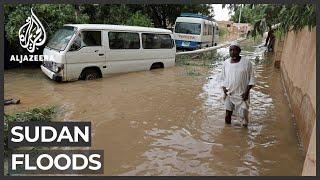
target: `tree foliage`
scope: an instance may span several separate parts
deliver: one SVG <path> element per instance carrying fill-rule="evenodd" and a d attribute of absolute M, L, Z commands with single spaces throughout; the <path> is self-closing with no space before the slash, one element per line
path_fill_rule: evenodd
<path fill-rule="evenodd" d="M 211 10 L 211 6 L 203 4 L 160 4 L 156 5 L 152 4 L 85 4 L 78 5 L 74 4 L 31 4 L 9 5 L 8 4 L 4 6 L 5 12 L 5 30 L 6 38 L 9 42 L 10 49 L 17 50 L 22 50 L 19 44 L 18 33 L 20 27 L 24 24 L 27 17 L 31 15 L 30 9 L 32 8 L 36 15 L 42 23 L 47 33 L 48 39 L 52 36 L 54 32 L 65 24 L 74 23 L 86 23 L 128 25 L 165 28 L 170 24 L 173 25 L 177 17 L 183 12 L 199 13 L 205 15 L 210 15 Z"/>
<path fill-rule="evenodd" d="M 279 24 L 277 29 L 278 33 L 283 34 L 287 32 L 292 30 L 296 32 L 299 31 L 306 26 L 308 26 L 309 30 L 316 25 L 316 8 L 314 4 L 294 4 L 290 5 L 274 4 L 253 4 L 237 5 L 233 4 L 228 6 L 230 10 L 234 11 L 234 15 L 231 18 L 233 21 L 238 22 L 241 7 L 241 18 L 240 22 L 245 23 L 249 23 L 253 25 L 252 37 L 264 32 L 268 29 L 273 25 Z"/>
<path fill-rule="evenodd" d="M 146 16 L 141 13 L 141 12 L 137 12 L 135 13 L 130 17 L 128 18 L 130 19 L 127 19 L 125 24 L 128 25 L 140 26 L 147 27 L 151 27 L 152 25 L 151 19 L 150 19 Z"/>
<path fill-rule="evenodd" d="M 307 4 L 305 5 L 291 5 L 285 6 L 280 10 L 279 15 L 279 21 L 281 18 L 283 22 L 280 25 L 279 30 L 281 30 L 281 32 L 291 31 L 292 30 L 296 32 L 299 31 L 307 25 L 310 31 L 312 27 L 316 26 L 316 6 L 313 4 Z"/>
<path fill-rule="evenodd" d="M 46 30 L 49 37 L 59 28 L 64 24 L 71 23 L 87 23 L 89 19 L 89 16 L 85 14 L 76 15 L 76 10 L 73 5 L 69 5 L 35 4 L 26 5 L 10 6 L 5 6 L 6 19 L 5 22 L 5 29 L 9 42 L 11 43 L 18 40 L 17 36 L 19 29 L 26 21 L 27 17 L 31 15 L 30 9 L 33 8 L 33 12 L 34 11 Z"/>
<path fill-rule="evenodd" d="M 168 23 L 169 24 L 173 25 L 177 17 L 183 12 L 196 13 L 209 16 L 212 10 L 211 6 L 204 4 L 156 4 L 158 5 L 152 4 L 147 4 L 145 5 L 129 5 L 129 7 L 134 11 L 141 10 L 142 14 L 147 14 L 152 20 L 153 23 L 155 27 L 163 28 L 167 28 Z"/>

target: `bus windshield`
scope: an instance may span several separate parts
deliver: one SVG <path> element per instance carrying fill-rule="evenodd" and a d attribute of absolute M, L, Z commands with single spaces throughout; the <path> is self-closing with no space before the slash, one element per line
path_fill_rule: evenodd
<path fill-rule="evenodd" d="M 75 27 L 68 26 L 64 26 L 64 27 L 58 30 L 53 36 L 48 43 L 47 46 L 48 47 L 56 50 L 63 51 L 66 47 L 73 35 L 75 31 Z"/>
<path fill-rule="evenodd" d="M 175 32 L 178 33 L 189 34 L 200 35 L 201 31 L 201 24 L 197 23 L 191 23 L 181 22 L 177 22 L 175 26 Z"/>

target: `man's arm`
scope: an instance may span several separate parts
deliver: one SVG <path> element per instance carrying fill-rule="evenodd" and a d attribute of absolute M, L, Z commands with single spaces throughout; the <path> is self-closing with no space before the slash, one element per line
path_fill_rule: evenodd
<path fill-rule="evenodd" d="M 227 91 L 226 87 L 223 86 L 222 88 L 224 92 L 225 95 L 227 96 L 228 89 Z"/>
<path fill-rule="evenodd" d="M 266 40 L 265 45 L 266 47 L 270 38 L 270 31 L 269 30 Z"/>
<path fill-rule="evenodd" d="M 251 88 L 254 86 L 252 85 L 248 85 L 246 90 L 244 94 L 242 94 L 242 97 L 244 101 L 248 100 Z"/>
<path fill-rule="evenodd" d="M 226 89 L 225 78 L 226 78 L 225 75 L 225 65 L 223 64 L 221 75 L 221 86 L 225 95 L 227 96 L 227 94 L 228 90 Z"/>
<path fill-rule="evenodd" d="M 246 90 L 242 95 L 242 97 L 244 101 L 248 100 L 251 88 L 255 85 L 256 81 L 256 80 L 253 67 L 251 62 L 249 62 L 249 69 L 248 67 L 249 73 L 249 77 L 250 77 L 248 86 L 247 86 Z"/>

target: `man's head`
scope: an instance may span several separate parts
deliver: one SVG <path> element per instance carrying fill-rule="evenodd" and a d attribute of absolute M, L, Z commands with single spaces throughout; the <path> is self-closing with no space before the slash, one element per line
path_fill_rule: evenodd
<path fill-rule="evenodd" d="M 238 57 L 241 51 L 241 49 L 238 43 L 237 42 L 233 42 L 233 44 L 232 42 L 229 48 L 229 53 L 231 58 L 233 58 Z"/>

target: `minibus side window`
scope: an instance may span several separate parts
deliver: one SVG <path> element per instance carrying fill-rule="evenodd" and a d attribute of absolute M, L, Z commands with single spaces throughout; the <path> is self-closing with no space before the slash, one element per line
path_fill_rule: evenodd
<path fill-rule="evenodd" d="M 82 47 L 97 46 L 101 46 L 101 31 L 81 31 L 80 34 L 78 34 L 73 43 L 70 49 L 70 51 L 75 51 L 81 49 Z"/>
<path fill-rule="evenodd" d="M 139 35 L 138 33 L 124 32 L 110 32 L 108 33 L 109 45 L 110 49 L 140 49 L 140 40 Z"/>
<path fill-rule="evenodd" d="M 70 48 L 69 51 L 75 51 L 80 49 L 81 47 L 81 38 L 79 33 L 74 40 L 73 43 Z"/>
<path fill-rule="evenodd" d="M 143 48 L 146 49 L 172 49 L 174 45 L 174 43 L 170 35 L 168 34 L 160 34 L 146 33 L 142 33 L 142 40 Z"/>
<path fill-rule="evenodd" d="M 101 31 L 82 31 L 81 36 L 82 34 L 82 46 L 101 46 Z"/>

